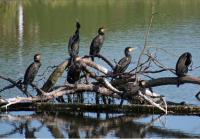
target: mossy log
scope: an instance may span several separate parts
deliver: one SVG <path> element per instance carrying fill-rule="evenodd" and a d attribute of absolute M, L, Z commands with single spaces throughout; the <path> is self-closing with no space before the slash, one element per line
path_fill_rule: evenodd
<path fill-rule="evenodd" d="M 69 65 L 69 64 L 68 60 L 67 60 L 63 62 L 59 65 L 58 66 L 49 77 L 47 81 L 45 83 L 41 89 L 46 92 L 49 92 L 56 83 L 60 77 L 61 77 L 64 72 L 64 71 Z"/>
<path fill-rule="evenodd" d="M 93 112 L 110 113 L 114 113 L 133 114 L 163 114 L 163 111 L 151 105 L 140 105 L 136 104 L 119 106 L 121 105 L 113 105 L 97 104 L 99 105 L 93 104 L 70 104 L 65 104 L 41 103 L 17 103 L 19 104 L 15 104 L 8 107 L 7 108 L 3 107 L 0 108 L 0 111 L 26 111 L 43 111 L 62 112 Z M 174 104 L 172 105 L 168 105 L 168 114 L 181 115 L 199 115 L 200 113 L 200 108 L 199 106 L 189 105 L 183 104 L 185 105 L 178 104 Z M 0 105 L 4 105 L 2 104 L 0 104 Z"/>

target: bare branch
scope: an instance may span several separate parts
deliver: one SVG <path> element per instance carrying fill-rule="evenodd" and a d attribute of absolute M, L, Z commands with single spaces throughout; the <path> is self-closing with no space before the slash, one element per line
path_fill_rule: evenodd
<path fill-rule="evenodd" d="M 90 74 L 88 75 L 101 83 L 103 83 L 105 86 L 106 87 L 112 91 L 118 93 L 122 93 L 122 91 L 120 91 L 111 85 L 109 81 L 102 77 L 98 76 L 93 72 L 90 71 L 85 64 L 82 64 L 82 66 L 86 73 L 87 71 L 87 74 Z"/>
<path fill-rule="evenodd" d="M 143 92 L 139 91 L 138 94 L 151 104 L 156 107 L 163 111 L 163 112 L 167 113 L 167 111 L 160 106 L 160 105 L 156 103 L 145 95 L 141 93 Z"/>
<path fill-rule="evenodd" d="M 8 104 L 3 107 L 7 107 L 13 104 L 25 102 L 41 102 L 50 100 L 58 97 L 61 96 L 68 94 L 73 94 L 79 92 L 86 91 L 90 91 L 97 92 L 103 95 L 107 96 L 111 96 L 116 98 L 120 98 L 120 96 L 114 92 L 104 87 L 96 85 L 91 84 L 85 85 L 87 84 L 80 84 L 76 85 L 70 84 L 66 84 L 63 86 L 59 86 L 59 88 L 53 91 L 47 93 L 43 93 L 41 96 L 27 97 L 19 97 L 6 99 L 4 100 L 8 102 Z"/>
<path fill-rule="evenodd" d="M 16 81 L 8 77 L 5 77 L 0 75 L 0 79 L 6 80 L 7 81 L 11 83 L 12 84 L 14 85 L 12 86 L 16 86 L 19 90 L 25 94 L 27 94 L 27 93 L 31 96 L 33 95 L 29 94 L 31 93 L 26 90 L 26 92 L 22 86 L 22 85 L 21 81 L 16 82 Z M 5 90 L 5 88 L 9 89 L 11 88 L 8 88 L 8 86 L 4 88 Z"/>
<path fill-rule="evenodd" d="M 90 56 L 92 55 L 88 56 L 84 56 L 83 58 L 96 57 L 100 58 L 104 61 L 113 69 L 114 69 L 114 66 L 107 58 L 100 54 L 96 54 L 98 55 L 94 55 Z"/>
<path fill-rule="evenodd" d="M 45 83 L 41 89 L 46 92 L 50 91 L 57 82 L 60 77 L 61 77 L 65 70 L 69 65 L 69 61 L 67 60 L 63 62 L 59 65 L 58 66 L 52 73 L 49 77 L 48 79 Z"/>
<path fill-rule="evenodd" d="M 136 75 L 136 81 L 138 77 L 137 71 L 138 73 L 138 66 L 139 66 L 141 62 L 141 58 L 147 48 L 147 45 L 149 33 L 152 25 L 154 14 L 152 10 L 152 14 L 150 20 L 150 21 L 147 32 L 146 32 L 145 36 L 145 40 L 143 49 L 142 49 L 140 54 L 138 60 L 136 68 L 136 73 L 135 71 Z"/>
<path fill-rule="evenodd" d="M 89 59 L 87 58 L 82 58 L 78 57 L 80 58 L 76 58 L 76 62 L 79 62 L 80 64 L 85 63 L 86 65 L 96 69 L 97 70 L 101 72 L 103 72 L 101 73 L 108 75 L 113 73 L 104 67 L 98 64 L 97 64 Z"/>
<path fill-rule="evenodd" d="M 142 71 L 139 73 L 158 73 L 171 70 L 171 71 L 175 71 L 175 69 L 169 68 L 165 68 L 167 69 L 163 69 L 152 71 Z"/>
<path fill-rule="evenodd" d="M 178 78 L 176 77 L 160 77 L 162 78 L 158 78 L 156 79 L 143 81 L 142 83 L 146 88 L 159 86 L 166 85 L 177 85 Z M 181 84 L 185 83 L 189 83 L 196 84 L 200 85 L 200 77 L 195 77 L 187 75 L 188 76 L 180 77 L 179 78 Z"/>

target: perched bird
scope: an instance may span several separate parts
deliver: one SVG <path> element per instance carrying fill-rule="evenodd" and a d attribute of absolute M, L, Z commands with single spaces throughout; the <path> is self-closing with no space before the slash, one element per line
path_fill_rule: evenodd
<path fill-rule="evenodd" d="M 67 79 L 68 83 L 73 84 L 77 84 L 77 81 L 79 81 L 81 72 L 81 66 L 80 64 L 76 62 L 76 58 L 78 57 L 74 58 L 71 62 L 71 64 L 68 71 L 67 75 Z M 77 100 L 75 101 L 82 103 L 83 101 L 83 97 L 82 93 L 78 93 L 77 95 L 73 95 L 74 97 L 76 96 Z M 71 101 L 71 97 L 69 95 L 68 97 L 68 101 Z M 61 102 L 63 102 L 62 99 Z"/>
<path fill-rule="evenodd" d="M 179 58 L 176 64 L 176 75 L 179 77 L 182 77 L 186 75 L 188 71 L 188 68 L 192 62 L 192 57 L 191 53 L 187 52 L 186 52 L 182 54 Z M 180 84 L 180 79 L 178 78 L 178 82 L 177 86 L 181 85 Z"/>
<path fill-rule="evenodd" d="M 71 58 L 72 58 L 78 55 L 79 51 L 79 44 L 80 40 L 79 31 L 80 27 L 81 27 L 79 22 L 76 22 L 76 30 L 74 35 L 70 37 L 68 44 L 68 52 Z"/>
<path fill-rule="evenodd" d="M 24 77 L 23 86 L 24 84 L 24 89 L 26 93 L 27 98 L 28 96 L 27 92 L 28 84 L 31 84 L 33 81 L 35 77 L 36 76 L 39 69 L 41 65 L 41 55 L 39 54 L 35 54 L 34 57 L 34 62 L 31 64 L 30 64 L 25 73 Z M 29 95 L 31 96 L 30 93 Z"/>
<path fill-rule="evenodd" d="M 131 52 L 135 49 L 131 47 L 126 47 L 124 51 L 125 55 L 126 56 L 122 58 L 115 67 L 114 70 L 113 74 L 114 72 L 114 74 L 121 73 L 125 72 L 125 71 L 128 67 L 128 66 L 131 62 L 131 57 L 132 59 Z"/>
<path fill-rule="evenodd" d="M 68 83 L 73 84 L 77 82 L 80 78 L 81 68 L 80 64 L 75 62 L 74 60 L 73 63 L 72 61 L 67 74 L 67 79 Z"/>
<path fill-rule="evenodd" d="M 98 29 L 98 34 L 92 41 L 90 47 L 90 52 L 89 52 L 91 56 L 93 56 L 99 54 L 105 38 L 104 33 L 105 33 L 105 29 L 102 27 Z M 92 61 L 94 61 L 94 57 L 92 57 Z"/>

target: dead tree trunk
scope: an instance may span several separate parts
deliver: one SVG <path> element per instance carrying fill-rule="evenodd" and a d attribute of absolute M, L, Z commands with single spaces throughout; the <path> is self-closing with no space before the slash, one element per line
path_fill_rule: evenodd
<path fill-rule="evenodd" d="M 51 91 L 54 86 L 58 80 L 62 75 L 65 70 L 69 65 L 69 61 L 67 60 L 65 61 L 59 65 L 58 66 L 49 77 L 48 79 L 45 83 L 41 89 L 46 92 L 47 92 Z"/>
<path fill-rule="evenodd" d="M 95 112 L 110 113 L 114 113 L 133 114 L 165 114 L 159 109 L 151 105 L 135 105 L 137 104 L 118 106 L 120 105 L 113 105 L 97 104 L 99 105 L 93 104 L 61 104 L 43 103 L 18 103 L 7 108 L 3 107 L 0 108 L 0 111 L 26 111 L 41 111 L 60 112 L 64 113 L 73 112 Z M 168 106 L 168 114 L 177 115 L 199 115 L 200 113 L 200 107 L 191 105 L 182 105 L 177 103 L 172 105 L 170 103 Z M 0 106 L 6 104 L 4 103 L 0 103 Z"/>

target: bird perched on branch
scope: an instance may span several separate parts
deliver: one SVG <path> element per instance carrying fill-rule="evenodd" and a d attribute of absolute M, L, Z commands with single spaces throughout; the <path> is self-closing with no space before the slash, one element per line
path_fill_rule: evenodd
<path fill-rule="evenodd" d="M 191 53 L 187 52 L 186 52 L 182 54 L 179 58 L 176 64 L 176 75 L 178 76 L 178 80 L 177 87 L 179 87 L 180 83 L 180 77 L 181 77 L 185 76 L 188 72 L 188 68 L 192 62 L 192 57 Z"/>
<path fill-rule="evenodd" d="M 80 78 L 81 69 L 81 65 L 80 64 L 76 62 L 76 58 L 72 61 L 67 74 L 67 79 L 68 83 L 73 84 L 77 82 Z"/>
<path fill-rule="evenodd" d="M 131 47 L 126 47 L 124 51 L 125 55 L 126 56 L 122 58 L 115 67 L 113 73 L 116 74 L 125 72 L 125 71 L 128 67 L 131 62 L 132 57 L 131 54 L 132 51 L 136 49 Z"/>
<path fill-rule="evenodd" d="M 34 80 L 36 76 L 41 65 L 41 55 L 39 54 L 35 54 L 34 57 L 34 62 L 31 64 L 30 64 L 25 73 L 24 78 L 23 84 L 24 86 L 24 90 L 27 97 L 29 96 L 27 95 L 31 96 L 32 95 L 28 94 L 27 90 L 28 86 L 28 84 L 31 84 Z"/>
<path fill-rule="evenodd" d="M 78 80 L 79 82 L 81 72 L 82 70 L 81 65 L 77 62 L 76 61 L 77 58 L 79 58 L 78 56 L 76 57 L 74 57 L 72 61 L 71 59 L 71 63 L 70 66 L 68 70 L 67 77 L 67 82 L 71 84 L 77 84 Z M 82 93 L 78 93 L 76 99 L 77 97 L 77 102 L 78 102 L 82 103 L 83 99 L 83 97 Z M 58 101 L 61 102 L 65 102 L 63 98 L 62 96 L 62 98 L 60 97 Z M 72 97 L 68 96 L 68 101 L 71 101 L 71 98 Z M 73 96 L 75 96 L 74 94 Z"/>
<path fill-rule="evenodd" d="M 71 58 L 72 58 L 78 55 L 79 51 L 79 44 L 80 40 L 79 31 L 80 27 L 81 27 L 79 22 L 76 22 L 76 30 L 73 36 L 70 37 L 68 44 L 68 52 Z"/>
<path fill-rule="evenodd" d="M 92 56 L 92 61 L 94 61 L 94 57 L 93 56 L 97 55 L 98 54 L 99 54 L 103 44 L 105 38 L 104 33 L 105 35 L 105 29 L 102 27 L 101 26 L 98 30 L 98 34 L 92 41 L 90 47 L 90 52 L 89 52 L 91 56 Z"/>

